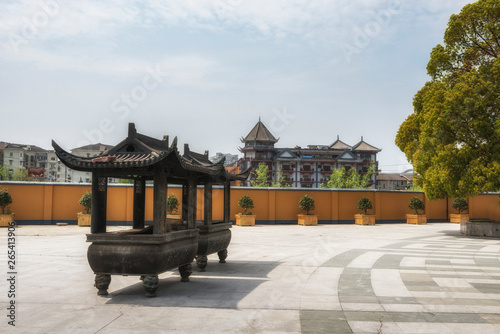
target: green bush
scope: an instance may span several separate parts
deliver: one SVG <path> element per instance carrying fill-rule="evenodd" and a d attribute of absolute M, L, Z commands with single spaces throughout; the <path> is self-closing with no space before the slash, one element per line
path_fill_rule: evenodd
<path fill-rule="evenodd" d="M 247 195 L 245 195 L 241 197 L 237 204 L 242 208 L 244 209 L 243 215 L 250 215 L 253 213 L 249 212 L 247 214 L 247 209 L 253 209 L 254 207 L 254 203 L 251 197 Z"/>
<path fill-rule="evenodd" d="M 420 210 L 424 210 L 425 208 L 425 203 L 418 197 L 414 197 L 410 200 L 409 207 L 410 209 L 415 210 L 415 214 L 419 215 L 418 214 L 419 209 Z"/>
<path fill-rule="evenodd" d="M 86 192 L 80 199 L 78 203 L 83 206 L 86 214 L 90 214 L 91 213 L 91 209 L 92 197 L 91 192 Z"/>
<path fill-rule="evenodd" d="M 179 202 L 177 198 L 174 194 L 172 194 L 167 197 L 166 206 L 167 214 L 171 214 L 169 215 L 175 214 L 178 212 Z"/>
<path fill-rule="evenodd" d="M 6 211 L 9 205 L 13 203 L 12 197 L 10 193 L 9 193 L 7 189 L 3 189 L 1 190 L 0 191 L 0 207 L 2 212 L 0 213 L 5 214 L 9 214 L 9 211 Z"/>
<path fill-rule="evenodd" d="M 372 203 L 370 199 L 366 197 L 362 197 L 358 202 L 357 207 L 358 209 L 363 210 L 365 215 L 367 214 L 367 210 L 373 208 Z"/>
<path fill-rule="evenodd" d="M 309 215 L 309 211 L 314 210 L 315 208 L 315 203 L 314 199 L 306 194 L 300 199 L 299 203 L 299 207 L 301 210 L 306 212 L 306 215 Z"/>
<path fill-rule="evenodd" d="M 457 210 L 459 214 L 463 211 L 467 210 L 468 209 L 468 205 L 466 200 L 461 198 L 456 198 L 452 203 L 452 207 Z"/>

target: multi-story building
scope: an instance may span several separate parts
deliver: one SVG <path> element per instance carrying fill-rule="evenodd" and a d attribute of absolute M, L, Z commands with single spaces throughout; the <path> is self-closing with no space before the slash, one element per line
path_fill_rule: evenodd
<path fill-rule="evenodd" d="M 98 155 L 105 151 L 110 149 L 114 146 L 98 143 L 96 144 L 92 144 L 72 149 L 71 152 L 72 154 L 83 157 L 93 157 Z M 81 182 L 90 183 L 92 179 L 91 172 L 86 172 L 76 171 L 68 168 L 68 174 L 67 178 L 68 182 L 72 182 L 81 183 Z M 110 182 L 114 182 L 116 180 L 109 180 Z"/>
<path fill-rule="evenodd" d="M 245 155 L 237 163 L 241 170 L 251 167 L 257 169 L 259 163 L 266 163 L 269 167 L 269 174 L 268 181 L 278 182 L 282 176 L 285 183 L 298 188 L 319 188 L 322 183 L 327 183 L 333 169 L 352 169 L 362 174 L 368 171 L 370 164 L 378 166 L 377 155 L 381 150 L 365 142 L 362 137 L 358 143 L 353 146 L 344 143 L 337 135 L 337 140 L 330 145 L 309 145 L 305 148 L 297 146 L 293 148 L 275 148 L 274 144 L 278 141 L 260 120 L 258 122 L 246 137 L 241 139 L 245 146 L 239 150 Z M 256 176 L 252 175 L 245 185 L 249 186 Z M 375 176 L 372 176 L 372 183 L 375 184 Z"/>
<path fill-rule="evenodd" d="M 8 168 L 12 170 L 21 169 L 25 169 L 27 165 L 27 159 L 23 145 L 10 143 L 6 143 L 3 150 L 3 165 Z"/>
<path fill-rule="evenodd" d="M 413 186 L 413 173 L 404 172 L 406 173 L 379 173 L 376 177 L 376 188 L 380 190 L 405 190 L 412 186 Z"/>
<path fill-rule="evenodd" d="M 232 165 L 238 161 L 238 155 L 234 155 L 229 153 L 225 153 L 217 152 L 215 156 L 210 157 L 210 161 L 213 163 L 220 161 L 224 156 L 226 158 L 224 164 L 224 166 L 228 166 Z"/>

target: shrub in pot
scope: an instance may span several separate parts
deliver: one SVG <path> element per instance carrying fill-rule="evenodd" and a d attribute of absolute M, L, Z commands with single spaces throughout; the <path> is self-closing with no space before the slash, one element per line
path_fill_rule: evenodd
<path fill-rule="evenodd" d="M 355 224 L 362 225 L 374 225 L 375 223 L 375 215 L 369 215 L 368 216 L 367 211 L 373 208 L 373 207 L 372 203 L 370 199 L 366 197 L 362 197 L 358 202 L 357 204 L 357 208 L 361 210 L 364 210 L 364 214 L 356 214 L 355 217 Z"/>
<path fill-rule="evenodd" d="M 418 197 L 414 197 L 410 200 L 409 207 L 409 208 L 415 211 L 415 214 L 408 214 L 406 215 L 407 221 L 407 223 L 412 224 L 426 224 L 427 222 L 426 215 L 424 214 L 419 214 L 419 211 L 421 211 L 425 210 L 425 204 L 423 200 Z"/>
<path fill-rule="evenodd" d="M 166 203 L 167 217 L 169 218 L 176 219 L 180 219 L 181 217 L 178 213 L 179 206 L 180 204 L 178 198 L 173 194 L 172 194 L 167 197 Z"/>
<path fill-rule="evenodd" d="M 243 195 L 239 200 L 237 204 L 243 209 L 243 213 L 239 213 L 236 217 L 236 225 L 241 226 L 254 226 L 255 224 L 255 215 L 251 215 L 253 213 L 247 210 L 255 208 L 254 207 L 254 203 L 252 199 L 249 195 Z"/>
<path fill-rule="evenodd" d="M 0 217 L 0 226 L 10 226 L 12 223 L 14 219 L 14 214 L 10 211 L 9 207 L 13 202 L 12 196 L 11 195 L 8 191 L 7 189 L 3 189 L 1 190 L 0 191 L 0 210 L 1 208 Z"/>
<path fill-rule="evenodd" d="M 78 226 L 90 226 L 91 224 L 91 212 L 92 200 L 92 196 L 91 192 L 86 192 L 80 199 L 78 203 L 84 207 L 84 212 L 80 212 L 77 214 L 78 218 Z"/>
<path fill-rule="evenodd" d="M 298 224 L 301 225 L 317 225 L 317 215 L 315 215 L 309 212 L 315 209 L 315 202 L 313 198 L 306 194 L 299 201 L 299 208 L 306 213 L 304 214 L 299 214 L 298 217 Z"/>
<path fill-rule="evenodd" d="M 453 223 L 458 223 L 465 222 L 469 221 L 469 216 L 467 213 L 463 213 L 464 210 L 465 212 L 468 208 L 468 204 L 466 200 L 462 198 L 456 198 L 452 203 L 452 207 L 456 210 L 457 210 L 458 214 L 450 214 L 450 222 Z"/>

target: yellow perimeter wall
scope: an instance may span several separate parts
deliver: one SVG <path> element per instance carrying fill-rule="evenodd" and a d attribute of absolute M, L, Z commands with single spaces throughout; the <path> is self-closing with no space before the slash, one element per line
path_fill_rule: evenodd
<path fill-rule="evenodd" d="M 255 208 L 251 211 L 257 216 L 257 223 L 296 223 L 299 211 L 298 201 L 306 193 L 315 199 L 316 207 L 314 211 L 321 223 L 349 223 L 354 221 L 354 214 L 362 212 L 355 207 L 361 197 L 370 197 L 374 208 L 367 213 L 376 215 L 377 222 L 404 222 L 406 213 L 411 213 L 408 204 L 412 197 L 417 196 L 425 200 L 427 217 L 432 221 L 446 221 L 447 204 L 449 213 L 456 213 L 451 206 L 453 199 L 446 200 L 428 201 L 422 192 L 379 191 L 373 190 L 341 190 L 319 189 L 314 190 L 267 188 L 263 189 L 235 187 L 231 189 L 231 218 L 242 210 L 237 205 L 238 199 L 247 193 L 254 201 Z M 54 224 L 58 222 L 76 223 L 76 213 L 84 209 L 77 202 L 85 192 L 91 189 L 90 185 L 35 183 L 1 182 L 0 189 L 7 188 L 11 194 L 14 202 L 10 208 L 16 215 L 16 222 L 23 224 Z M 109 224 L 131 224 L 133 215 L 133 189 L 131 185 L 109 185 L 108 190 L 107 219 Z M 470 219 L 484 219 L 500 220 L 500 206 L 498 194 L 486 194 L 468 198 Z M 223 188 L 214 188 L 213 197 L 213 220 L 223 220 Z M 146 221 L 151 221 L 153 216 L 153 187 L 146 187 Z M 203 219 L 203 188 L 198 189 L 197 214 L 198 219 Z M 181 187 L 171 187 L 167 193 L 174 194 L 181 200 Z"/>

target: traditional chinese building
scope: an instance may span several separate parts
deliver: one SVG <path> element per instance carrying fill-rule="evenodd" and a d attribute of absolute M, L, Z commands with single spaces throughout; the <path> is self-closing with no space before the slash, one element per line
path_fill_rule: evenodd
<path fill-rule="evenodd" d="M 244 155 L 238 162 L 238 167 L 242 170 L 251 167 L 256 170 L 259 164 L 263 162 L 269 166 L 269 174 L 268 181 L 278 182 L 282 175 L 286 184 L 298 188 L 319 188 L 321 184 L 327 182 L 333 169 L 353 169 L 360 173 L 366 173 L 371 163 L 377 165 L 377 154 L 382 150 L 364 141 L 362 136 L 358 143 L 352 146 L 340 140 L 339 136 L 331 145 L 309 145 L 305 148 L 297 146 L 293 148 L 276 148 L 275 145 L 278 141 L 260 120 L 246 136 L 240 139 L 244 145 L 240 150 Z M 246 186 L 250 186 L 252 180 L 256 180 L 253 174 L 246 182 Z M 376 183 L 374 175 L 371 182 Z"/>

